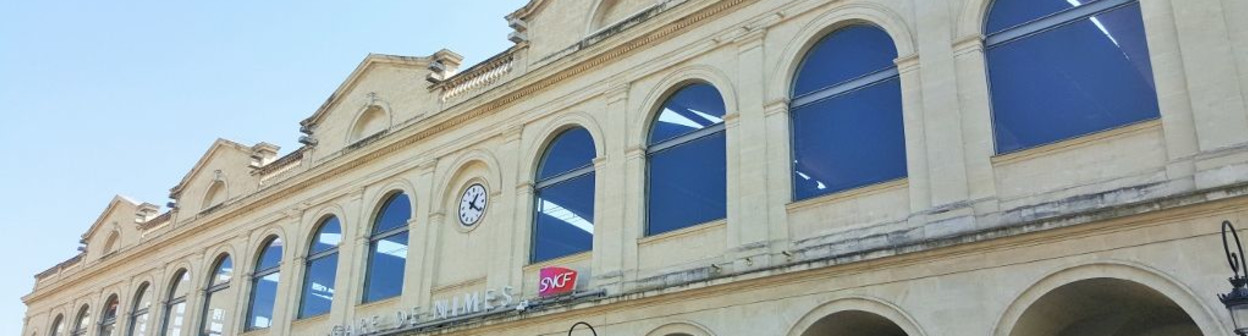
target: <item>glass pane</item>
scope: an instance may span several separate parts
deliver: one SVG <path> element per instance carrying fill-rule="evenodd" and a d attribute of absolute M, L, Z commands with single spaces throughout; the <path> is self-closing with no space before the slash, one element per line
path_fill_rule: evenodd
<path fill-rule="evenodd" d="M 115 296 L 110 296 L 105 305 L 103 314 L 101 316 L 101 320 L 104 321 L 116 319 L 117 315 L 118 302 L 118 298 Z"/>
<path fill-rule="evenodd" d="M 90 316 L 89 307 L 83 307 L 77 316 L 76 321 L 74 327 L 74 334 L 86 332 L 90 326 L 91 322 Z"/>
<path fill-rule="evenodd" d="M 378 213 L 378 217 L 375 221 L 373 234 L 384 233 L 398 228 L 405 227 L 411 215 L 411 204 L 408 197 L 405 194 L 399 193 L 390 197 Z"/>
<path fill-rule="evenodd" d="M 708 84 L 699 83 L 687 86 L 674 93 L 665 103 L 652 127 L 649 143 L 651 145 L 710 126 L 721 123 L 725 112 L 725 107 L 722 96 L 714 87 Z"/>
<path fill-rule="evenodd" d="M 186 313 L 186 302 L 180 302 L 168 307 L 166 314 L 166 323 L 165 333 L 161 336 L 191 336 L 183 334 L 183 327 L 185 323 Z"/>
<path fill-rule="evenodd" d="M 60 336 L 64 335 L 65 327 L 63 321 L 63 316 L 57 316 L 54 320 L 51 330 L 52 330 L 51 336 Z"/>
<path fill-rule="evenodd" d="M 1139 5 L 1135 4 L 1056 29 L 1013 42 L 990 48 L 987 55 L 991 82 L 995 132 L 998 153 L 1006 153 L 1062 140 L 1158 117 L 1159 109 Z"/>
<path fill-rule="evenodd" d="M 271 273 L 255 281 L 249 311 L 247 326 L 247 330 L 268 328 L 272 326 L 273 308 L 276 301 L 277 289 L 280 279 L 280 273 Z"/>
<path fill-rule="evenodd" d="M 133 317 L 132 322 L 130 326 L 131 330 L 129 336 L 149 336 L 148 332 L 149 314 L 145 312 L 144 313 L 138 314 Z"/>
<path fill-rule="evenodd" d="M 862 25 L 855 25 L 835 31 L 817 43 L 806 55 L 797 73 L 794 85 L 794 96 L 800 96 L 873 73 L 894 67 L 894 61 L 898 56 L 893 40 L 886 32 L 877 27 Z"/>
<path fill-rule="evenodd" d="M 226 284 L 231 280 L 233 268 L 232 265 L 232 258 L 225 256 L 218 263 L 214 270 L 214 275 L 212 278 L 212 285 Z"/>
<path fill-rule="evenodd" d="M 993 3 L 989 13 L 986 28 L 988 34 L 999 32 L 1008 28 L 1032 21 L 1076 7 L 1088 4 L 1099 0 L 998 0 Z"/>
<path fill-rule="evenodd" d="M 338 254 L 334 253 L 310 261 L 302 291 L 302 299 L 298 318 L 303 318 L 322 315 L 328 313 L 331 308 L 335 289 Z"/>
<path fill-rule="evenodd" d="M 137 293 L 135 298 L 133 302 L 134 302 L 133 310 L 149 309 L 151 305 L 151 301 L 148 293 L 150 290 L 150 286 L 146 283 L 142 284 L 140 289 Z"/>
<path fill-rule="evenodd" d="M 854 92 L 795 108 L 793 112 L 794 198 L 801 200 L 904 177 L 907 173 L 902 113 L 900 80 L 895 78 Z"/>
<path fill-rule="evenodd" d="M 170 291 L 171 295 L 170 297 L 177 298 L 182 297 L 186 297 L 188 293 L 189 289 L 189 272 L 184 271 L 180 271 L 176 278 L 177 280 Z"/>
<path fill-rule="evenodd" d="M 115 322 L 110 322 L 101 325 L 100 330 L 98 336 L 113 336 L 115 327 Z"/>
<path fill-rule="evenodd" d="M 403 232 L 396 235 L 381 239 L 372 243 L 370 247 L 371 254 L 365 289 L 364 302 L 372 302 L 401 295 L 408 247 L 408 232 Z"/>
<path fill-rule="evenodd" d="M 654 235 L 724 218 L 726 214 L 726 163 L 725 134 L 720 132 L 710 136 L 698 139 L 664 151 L 650 155 L 647 209 L 647 235 Z"/>
<path fill-rule="evenodd" d="M 202 328 L 204 335 L 220 336 L 225 334 L 230 309 L 236 306 L 235 298 L 237 297 L 232 286 L 218 291 L 208 293 L 206 299 L 205 309 L 203 313 Z"/>
<path fill-rule="evenodd" d="M 282 254 L 282 248 L 283 244 L 281 238 L 274 238 L 261 253 L 260 257 L 257 264 L 256 271 L 268 270 L 276 268 L 280 265 Z"/>
<path fill-rule="evenodd" d="M 593 140 L 589 132 L 582 128 L 574 128 L 561 133 L 549 146 L 540 165 L 539 173 L 537 179 L 541 181 L 557 175 L 591 165 L 593 160 L 596 156 Z"/>
<path fill-rule="evenodd" d="M 595 192 L 595 173 L 589 173 L 536 191 L 536 215 L 535 235 L 532 262 L 540 262 L 592 250 L 593 242 L 593 227 Z"/>
<path fill-rule="evenodd" d="M 316 238 L 310 249 L 310 254 L 314 254 L 326 251 L 338 247 L 342 240 L 342 234 L 340 222 L 337 217 L 330 217 L 323 221 L 317 233 Z"/>

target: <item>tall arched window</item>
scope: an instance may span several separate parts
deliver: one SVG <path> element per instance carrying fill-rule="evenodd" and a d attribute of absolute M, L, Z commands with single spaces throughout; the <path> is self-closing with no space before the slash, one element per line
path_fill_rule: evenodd
<path fill-rule="evenodd" d="M 586 129 L 580 127 L 563 131 L 551 142 L 541 160 L 538 170 L 535 197 L 535 221 L 530 262 L 536 263 L 592 250 L 593 245 L 595 188 L 595 174 L 593 162 L 596 153 L 592 137 Z"/>
<path fill-rule="evenodd" d="M 408 247 L 408 224 L 411 214 L 411 203 L 408 196 L 403 193 L 399 192 L 388 197 L 377 211 L 370 239 L 370 251 L 364 291 L 363 302 L 368 303 L 382 300 L 400 295 L 402 291 Z"/>
<path fill-rule="evenodd" d="M 726 218 L 726 138 L 723 120 L 726 110 L 722 96 L 716 88 L 706 83 L 694 83 L 682 87 L 669 96 L 658 112 L 650 130 L 647 149 L 648 176 L 647 183 L 647 210 L 646 235 L 655 235 Z"/>
<path fill-rule="evenodd" d="M 212 269 L 211 277 L 208 286 L 205 290 L 206 294 L 203 315 L 201 319 L 201 335 L 218 336 L 226 334 L 228 325 L 229 309 L 235 306 L 236 296 L 230 286 L 233 276 L 233 270 L 232 258 L 228 255 L 223 255 L 218 258 Z"/>
<path fill-rule="evenodd" d="M 189 272 L 183 269 L 175 273 L 169 291 L 169 298 L 164 307 L 163 330 L 162 336 L 190 336 L 190 334 L 184 330 L 187 316 L 187 299 L 191 288 Z"/>
<path fill-rule="evenodd" d="M 85 305 L 77 313 L 71 335 L 76 336 L 84 336 L 89 333 L 91 326 L 91 321 L 90 317 L 89 306 Z"/>
<path fill-rule="evenodd" d="M 304 318 L 322 315 L 327 313 L 331 310 L 335 290 L 336 276 L 338 261 L 338 250 L 342 240 L 342 231 L 339 219 L 333 215 L 321 221 L 313 241 L 309 248 L 306 267 L 306 272 L 303 284 L 298 318 Z"/>
<path fill-rule="evenodd" d="M 1009 153 L 1159 117 L 1159 109 L 1141 11 L 1137 0 L 998 0 L 993 3 L 986 22 L 988 71 L 991 87 L 996 147 L 997 153 Z"/>
<path fill-rule="evenodd" d="M 807 52 L 795 76 L 792 96 L 793 196 L 795 200 L 802 200 L 906 177 L 907 173 L 899 73 L 894 61 L 898 56 L 893 40 L 887 33 L 877 27 L 865 25 L 851 25 L 837 30 L 825 36 Z"/>
<path fill-rule="evenodd" d="M 280 279 L 280 268 L 283 246 L 281 238 L 274 236 L 267 239 L 263 249 L 258 257 L 252 280 L 252 291 L 248 308 L 246 327 L 247 331 L 268 328 L 272 326 L 273 313 L 277 294 L 277 289 Z"/>
<path fill-rule="evenodd" d="M 117 316 L 119 301 L 118 297 L 115 293 L 107 299 L 103 307 L 103 310 L 100 317 L 100 326 L 98 336 L 112 336 L 115 332 L 117 321 Z"/>
<path fill-rule="evenodd" d="M 50 336 L 64 336 L 64 324 L 63 315 L 57 315 L 54 319 L 52 324 L 50 328 L 49 327 L 50 332 Z"/>
<path fill-rule="evenodd" d="M 149 336 L 149 327 L 148 329 L 151 303 L 150 286 L 148 283 L 142 283 L 136 292 L 130 316 L 128 336 Z"/>

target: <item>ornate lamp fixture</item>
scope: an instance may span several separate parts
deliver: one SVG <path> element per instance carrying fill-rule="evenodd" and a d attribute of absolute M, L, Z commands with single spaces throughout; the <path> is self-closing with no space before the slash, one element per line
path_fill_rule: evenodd
<path fill-rule="evenodd" d="M 598 335 L 592 325 L 582 321 L 583 322 L 578 322 L 571 327 L 568 332 L 568 336 L 572 336 L 572 333 L 578 326 L 583 325 L 588 328 L 592 332 L 594 336 L 598 336 Z"/>
<path fill-rule="evenodd" d="M 1245 268 L 1244 259 L 1244 251 L 1236 230 L 1230 221 L 1224 221 L 1222 227 L 1222 238 L 1227 259 L 1233 273 L 1229 280 L 1233 287 L 1229 293 L 1219 295 L 1219 299 L 1226 307 L 1232 318 L 1235 333 L 1241 336 L 1248 336 L 1248 287 L 1248 272 Z M 1228 230 L 1234 240 L 1238 253 L 1231 250 L 1228 238 Z"/>

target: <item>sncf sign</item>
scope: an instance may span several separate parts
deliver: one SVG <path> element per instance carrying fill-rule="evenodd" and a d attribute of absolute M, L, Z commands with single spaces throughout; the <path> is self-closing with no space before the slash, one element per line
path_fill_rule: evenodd
<path fill-rule="evenodd" d="M 538 293 L 540 297 L 548 297 L 571 293 L 575 290 L 578 276 L 578 272 L 574 270 L 560 267 L 547 267 L 541 269 L 539 273 L 540 277 Z"/>

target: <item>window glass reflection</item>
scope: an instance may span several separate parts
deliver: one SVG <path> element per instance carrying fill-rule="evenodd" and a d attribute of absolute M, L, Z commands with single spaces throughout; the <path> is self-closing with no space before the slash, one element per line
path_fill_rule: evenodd
<path fill-rule="evenodd" d="M 795 108 L 792 113 L 793 122 L 794 186 L 795 199 L 801 200 L 905 177 L 907 172 L 903 128 L 900 84 L 897 78 L 855 92 Z"/>
<path fill-rule="evenodd" d="M 130 315 L 130 320 L 128 336 L 148 336 L 149 313 L 151 306 L 151 296 L 149 293 L 151 287 L 147 282 L 140 285 L 133 302 L 133 306 Z"/>
<path fill-rule="evenodd" d="M 654 235 L 724 218 L 726 214 L 726 141 L 723 131 L 661 152 L 651 154 L 649 160 L 649 185 L 647 205 L 647 235 Z"/>
<path fill-rule="evenodd" d="M 593 140 L 589 132 L 583 128 L 578 127 L 565 131 L 556 137 L 549 146 L 541 162 L 537 179 L 544 180 L 588 166 L 592 165 L 592 161 L 596 156 Z"/>
<path fill-rule="evenodd" d="M 252 330 L 268 328 L 272 326 L 273 308 L 275 303 L 280 276 L 279 272 L 275 272 L 264 275 L 255 281 L 251 302 L 249 306 L 250 315 L 248 316 L 247 329 Z"/>
<path fill-rule="evenodd" d="M 256 269 L 261 270 L 277 268 L 280 264 L 282 256 L 282 248 L 283 246 L 281 238 L 274 238 L 261 253 Z"/>
<path fill-rule="evenodd" d="M 300 318 L 312 317 L 329 313 L 334 296 L 338 258 L 338 253 L 333 253 L 310 261 L 308 265 L 305 283 L 302 292 L 302 302 L 299 313 Z"/>
<path fill-rule="evenodd" d="M 166 304 L 164 316 L 164 332 L 161 336 L 184 336 L 183 331 L 183 327 L 186 321 L 186 301 L 190 286 L 189 284 L 190 278 L 189 273 L 184 270 L 180 270 L 175 277 L 176 280 L 170 289 L 170 299 Z"/>
<path fill-rule="evenodd" d="M 83 336 L 87 334 L 91 325 L 91 319 L 89 310 L 89 306 L 83 306 L 80 310 L 75 320 L 74 327 L 72 331 L 72 335 L 77 336 Z"/>
<path fill-rule="evenodd" d="M 321 226 L 316 235 L 314 244 L 311 247 L 309 254 L 315 254 L 327 251 L 338 247 L 342 240 L 342 232 L 339 218 L 331 216 L 322 222 Z"/>
<path fill-rule="evenodd" d="M 1159 117 L 1159 110 L 1141 14 L 1138 3 L 1086 18 L 1037 34 L 991 46 L 987 52 L 994 118 L 997 153 L 1006 153 L 1042 145 Z"/>
<path fill-rule="evenodd" d="M 214 269 L 214 274 L 211 285 L 228 284 L 232 277 L 233 271 L 232 259 L 228 256 L 226 256 L 220 260 L 218 264 Z"/>
<path fill-rule="evenodd" d="M 237 296 L 230 285 L 233 269 L 232 258 L 227 255 L 220 257 L 214 268 L 212 282 L 206 290 L 204 308 L 200 321 L 201 329 L 201 335 L 218 336 L 225 335 L 225 331 L 230 308 L 235 307 L 235 300 Z"/>
<path fill-rule="evenodd" d="M 100 330 L 97 336 L 112 336 L 114 333 L 117 320 L 118 297 L 115 295 L 111 295 L 106 301 L 103 311 L 100 318 Z"/>
<path fill-rule="evenodd" d="M 367 275 L 364 302 L 373 302 L 401 295 L 405 268 L 405 263 L 408 250 L 408 233 L 404 231 L 399 233 L 375 240 L 370 245 L 370 262 L 371 266 Z"/>
<path fill-rule="evenodd" d="M 398 193 L 390 197 L 383 206 L 379 212 L 374 227 L 374 234 L 381 233 L 397 229 L 406 227 L 411 214 L 411 205 L 408 196 L 402 193 Z"/>
<path fill-rule="evenodd" d="M 53 321 L 51 328 L 50 327 L 51 332 L 51 336 L 64 336 L 64 329 L 63 316 L 59 314 Z"/>
<path fill-rule="evenodd" d="M 595 194 L 595 174 L 590 172 L 538 190 L 536 194 L 536 217 L 535 238 L 532 262 L 540 262 L 592 250 L 594 223 L 593 225 Z"/>
<path fill-rule="evenodd" d="M 668 140 L 714 125 L 722 123 L 725 110 L 723 99 L 718 90 L 709 84 L 700 83 L 689 85 L 675 92 L 663 105 L 655 122 L 652 127 L 649 142 L 652 145 Z"/>
<path fill-rule="evenodd" d="M 1088 4 L 1099 0 L 997 0 L 992 4 L 986 26 L 986 32 L 991 33 L 997 32 L 1042 18 L 1076 7 Z"/>
<path fill-rule="evenodd" d="M 894 43 L 890 36 L 881 29 L 871 26 L 855 25 L 840 29 L 820 40 L 806 55 L 799 68 L 794 82 L 793 95 L 798 97 L 861 77 L 868 74 L 895 67 L 894 61 L 898 56 Z"/>

